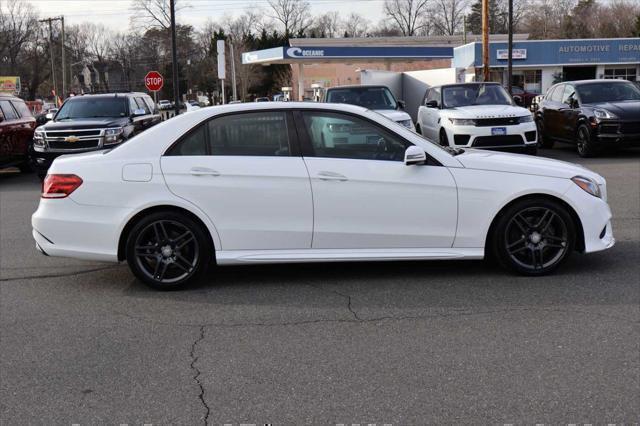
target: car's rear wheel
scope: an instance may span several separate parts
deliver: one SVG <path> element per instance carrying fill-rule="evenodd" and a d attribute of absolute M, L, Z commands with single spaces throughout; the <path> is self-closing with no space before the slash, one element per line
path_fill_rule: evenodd
<path fill-rule="evenodd" d="M 576 228 L 571 216 L 564 206 L 552 200 L 542 198 L 523 200 L 512 205 L 503 212 L 497 222 L 492 240 L 492 246 L 494 257 L 505 267 L 521 274 L 528 275 L 543 275 L 553 271 L 568 258 L 573 251 L 576 243 Z"/>
<path fill-rule="evenodd" d="M 545 133 L 544 126 L 542 120 L 536 120 L 536 124 L 538 140 L 538 148 L 552 148 L 555 142 L 549 138 Z"/>
<path fill-rule="evenodd" d="M 126 250 L 127 261 L 134 275 L 143 282 L 153 288 L 163 290 L 176 289 L 202 277 L 208 268 L 212 257 L 212 246 L 204 228 L 198 223 L 186 215 L 176 212 L 167 211 L 153 213 L 145 217 L 135 224 L 131 230 L 127 239 Z"/>
<path fill-rule="evenodd" d="M 592 140 L 590 130 L 584 123 L 578 127 L 576 137 L 577 150 L 579 155 L 584 158 L 592 157 L 598 154 L 599 150 Z"/>

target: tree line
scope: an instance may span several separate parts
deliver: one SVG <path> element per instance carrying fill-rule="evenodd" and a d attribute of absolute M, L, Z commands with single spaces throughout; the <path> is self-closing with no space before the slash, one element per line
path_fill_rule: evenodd
<path fill-rule="evenodd" d="M 181 11 L 190 8 L 188 0 L 176 0 L 178 21 L 177 30 L 178 62 L 180 94 L 191 90 L 214 94 L 220 90 L 220 83 L 217 77 L 216 40 L 227 40 L 227 49 L 233 49 L 236 63 L 237 88 L 240 99 L 273 94 L 290 80 L 290 67 L 282 65 L 260 66 L 241 66 L 242 52 L 286 45 L 292 37 L 364 37 L 453 35 L 467 33 L 479 34 L 481 30 L 481 0 L 385 0 L 381 19 L 375 23 L 355 12 L 344 16 L 336 10 L 314 16 L 309 0 L 270 0 L 264 9 L 248 7 L 243 13 L 212 20 L 197 28 L 180 20 Z M 171 45 L 168 0 L 134 0 L 131 7 L 132 16 L 128 31 L 118 32 L 92 21 L 65 27 L 66 74 L 68 91 L 102 92 L 107 91 L 144 90 L 143 77 L 148 70 L 158 70 L 166 77 L 162 97 L 170 98 L 172 91 Z M 51 35 L 48 26 L 39 21 L 39 11 L 26 0 L 0 0 L 0 75 L 16 75 L 21 77 L 23 89 L 22 96 L 28 99 L 48 96 L 53 88 L 53 73 L 59 89 L 62 85 L 61 57 L 62 43 L 59 24 L 55 23 Z M 527 33 L 533 39 L 633 37 L 640 36 L 640 3 L 636 0 L 514 0 L 514 32 Z M 507 0 L 489 0 L 489 23 L 492 34 L 507 33 Z"/>

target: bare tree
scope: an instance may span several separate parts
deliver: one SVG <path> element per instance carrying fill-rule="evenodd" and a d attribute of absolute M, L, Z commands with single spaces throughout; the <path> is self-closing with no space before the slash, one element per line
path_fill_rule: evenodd
<path fill-rule="evenodd" d="M 113 36 L 113 32 L 107 29 L 103 24 L 85 23 L 80 25 L 80 31 L 86 40 L 87 53 L 98 74 L 100 87 L 108 92 L 109 86 L 106 74 L 110 57 Z"/>
<path fill-rule="evenodd" d="M 271 17 L 283 25 L 285 34 L 290 35 L 295 35 L 303 32 L 308 29 L 312 22 L 311 18 L 310 5 L 306 0 L 267 0 L 272 10 L 273 14 Z"/>
<path fill-rule="evenodd" d="M 338 11 L 331 11 L 333 12 L 328 12 L 321 15 L 316 18 L 313 24 L 309 29 L 309 32 L 319 36 L 333 38 L 339 36 L 340 29 L 342 25 L 340 17 Z"/>
<path fill-rule="evenodd" d="M 453 35 L 462 31 L 462 25 L 469 6 L 469 0 L 433 0 L 434 3 L 431 8 L 434 27 L 437 34 L 444 35 Z"/>
<path fill-rule="evenodd" d="M 569 17 L 568 12 L 574 7 L 577 2 L 576 0 L 537 0 L 535 8 L 531 8 L 526 17 L 523 18 L 523 26 L 524 31 L 530 34 L 530 38 L 535 39 L 544 39 L 563 38 L 562 30 L 565 22 Z"/>
<path fill-rule="evenodd" d="M 345 36 L 352 37 L 365 37 L 370 24 L 368 20 L 358 13 L 352 12 L 343 23 L 344 32 Z"/>
<path fill-rule="evenodd" d="M 12 74 L 16 74 L 18 63 L 18 59 L 21 52 L 30 38 L 31 34 L 38 25 L 37 19 L 37 15 L 32 5 L 21 0 L 8 0 L 4 4 L 0 3 L 0 54 L 7 59 L 9 64 L 8 72 Z"/>
<path fill-rule="evenodd" d="M 133 14 L 131 19 L 132 23 L 142 26 L 145 30 L 154 29 L 169 29 L 171 25 L 170 12 L 170 0 L 133 0 L 131 7 Z M 176 12 L 189 6 L 179 0 L 175 0 L 175 6 Z"/>
<path fill-rule="evenodd" d="M 415 36 L 425 24 L 425 20 L 428 10 L 429 0 L 385 0 L 384 7 L 384 14 L 393 21 L 404 36 Z"/>

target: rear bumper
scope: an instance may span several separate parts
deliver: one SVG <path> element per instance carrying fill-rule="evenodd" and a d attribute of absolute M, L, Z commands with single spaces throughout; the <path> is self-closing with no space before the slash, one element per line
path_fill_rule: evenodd
<path fill-rule="evenodd" d="M 128 209 L 81 205 L 68 198 L 63 199 L 42 199 L 37 210 L 32 217 L 32 234 L 36 244 L 36 248 L 46 255 L 68 257 L 90 260 L 113 262 L 117 262 L 118 240 L 120 233 L 120 225 L 131 212 Z"/>

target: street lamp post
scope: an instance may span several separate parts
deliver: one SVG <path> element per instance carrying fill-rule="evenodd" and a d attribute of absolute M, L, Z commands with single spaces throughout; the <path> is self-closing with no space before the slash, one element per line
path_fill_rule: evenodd
<path fill-rule="evenodd" d="M 175 0 L 170 0 L 170 8 L 171 30 L 172 52 L 172 73 L 174 102 L 174 106 L 175 114 L 178 115 L 180 110 L 179 95 L 179 86 L 177 57 L 176 36 L 175 11 Z"/>

